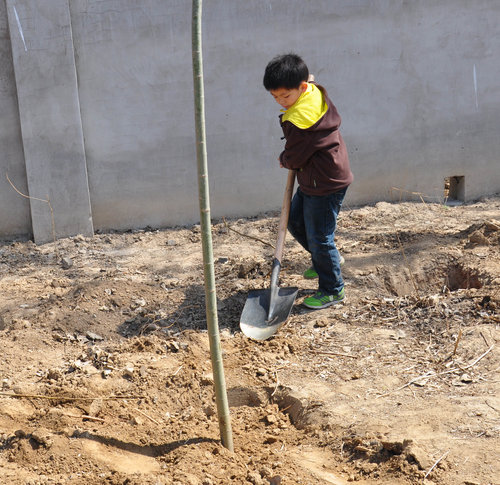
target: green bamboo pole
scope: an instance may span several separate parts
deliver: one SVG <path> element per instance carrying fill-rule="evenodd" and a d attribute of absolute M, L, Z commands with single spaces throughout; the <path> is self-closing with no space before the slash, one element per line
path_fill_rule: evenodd
<path fill-rule="evenodd" d="M 202 235 L 207 323 L 218 416 L 222 445 L 233 452 L 233 442 L 222 358 L 217 315 L 217 307 L 212 242 L 210 210 L 209 185 L 208 180 L 205 123 L 203 74 L 202 41 L 202 0 L 192 0 L 192 48 L 193 70 L 195 115 L 197 157 L 200 216 Z"/>

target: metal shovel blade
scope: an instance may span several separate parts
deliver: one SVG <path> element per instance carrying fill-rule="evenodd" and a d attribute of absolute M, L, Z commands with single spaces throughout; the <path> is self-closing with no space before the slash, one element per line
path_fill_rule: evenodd
<path fill-rule="evenodd" d="M 271 296 L 271 289 L 255 290 L 251 291 L 248 296 L 240 318 L 240 327 L 244 335 L 255 340 L 265 340 L 275 334 L 279 329 L 289 318 L 298 290 L 297 287 L 277 288 L 277 293 L 273 299 L 273 306 L 271 314 L 269 316 L 269 308 Z"/>

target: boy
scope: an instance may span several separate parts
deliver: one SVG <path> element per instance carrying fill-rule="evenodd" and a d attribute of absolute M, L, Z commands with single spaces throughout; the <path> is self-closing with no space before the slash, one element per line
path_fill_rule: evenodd
<path fill-rule="evenodd" d="M 271 60 L 265 69 L 264 86 L 284 109 L 284 114 L 280 115 L 280 123 L 286 140 L 284 151 L 279 155 L 280 166 L 297 172 L 298 188 L 292 200 L 288 228 L 291 234 L 311 255 L 312 267 L 303 273 L 306 278 L 319 278 L 318 290 L 314 295 L 304 299 L 303 304 L 308 308 L 321 309 L 344 300 L 344 285 L 340 265 L 340 256 L 334 242 L 334 233 L 338 216 L 347 188 L 353 180 L 346 147 L 339 131 L 341 120 L 324 87 L 308 81 L 314 80 L 303 60 L 296 54 L 279 55 Z"/>

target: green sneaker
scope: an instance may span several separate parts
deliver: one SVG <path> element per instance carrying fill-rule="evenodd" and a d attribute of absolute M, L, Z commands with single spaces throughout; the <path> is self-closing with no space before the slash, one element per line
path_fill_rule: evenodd
<path fill-rule="evenodd" d="M 303 278 L 308 279 L 314 279 L 318 278 L 318 275 L 316 271 L 313 267 L 311 267 L 306 270 L 305 270 L 303 274 Z M 340 255 L 340 265 L 342 266 L 345 262 L 345 261 L 344 257 Z"/>
<path fill-rule="evenodd" d="M 314 279 L 318 278 L 318 274 L 317 273 L 313 267 L 311 267 L 306 270 L 305 270 L 303 274 L 303 278 L 308 279 Z"/>
<path fill-rule="evenodd" d="M 322 309 L 334 304 L 341 302 L 344 298 L 345 294 L 344 287 L 337 295 L 329 295 L 319 291 L 313 296 L 304 299 L 303 304 L 307 307 L 313 309 Z"/>

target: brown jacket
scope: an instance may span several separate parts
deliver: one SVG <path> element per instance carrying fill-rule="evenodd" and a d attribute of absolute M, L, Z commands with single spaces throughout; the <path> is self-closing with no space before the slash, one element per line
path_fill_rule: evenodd
<path fill-rule="evenodd" d="M 284 150 L 280 155 L 280 162 L 285 168 L 297 170 L 297 181 L 303 193 L 310 195 L 325 195 L 336 192 L 350 185 L 354 179 L 350 168 L 347 150 L 339 130 L 341 119 L 336 108 L 328 97 L 325 89 L 317 84 L 322 93 L 329 109 L 318 121 L 308 128 L 300 129 L 291 122 L 282 120 L 283 115 L 280 115 L 280 121 L 286 141 Z"/>

